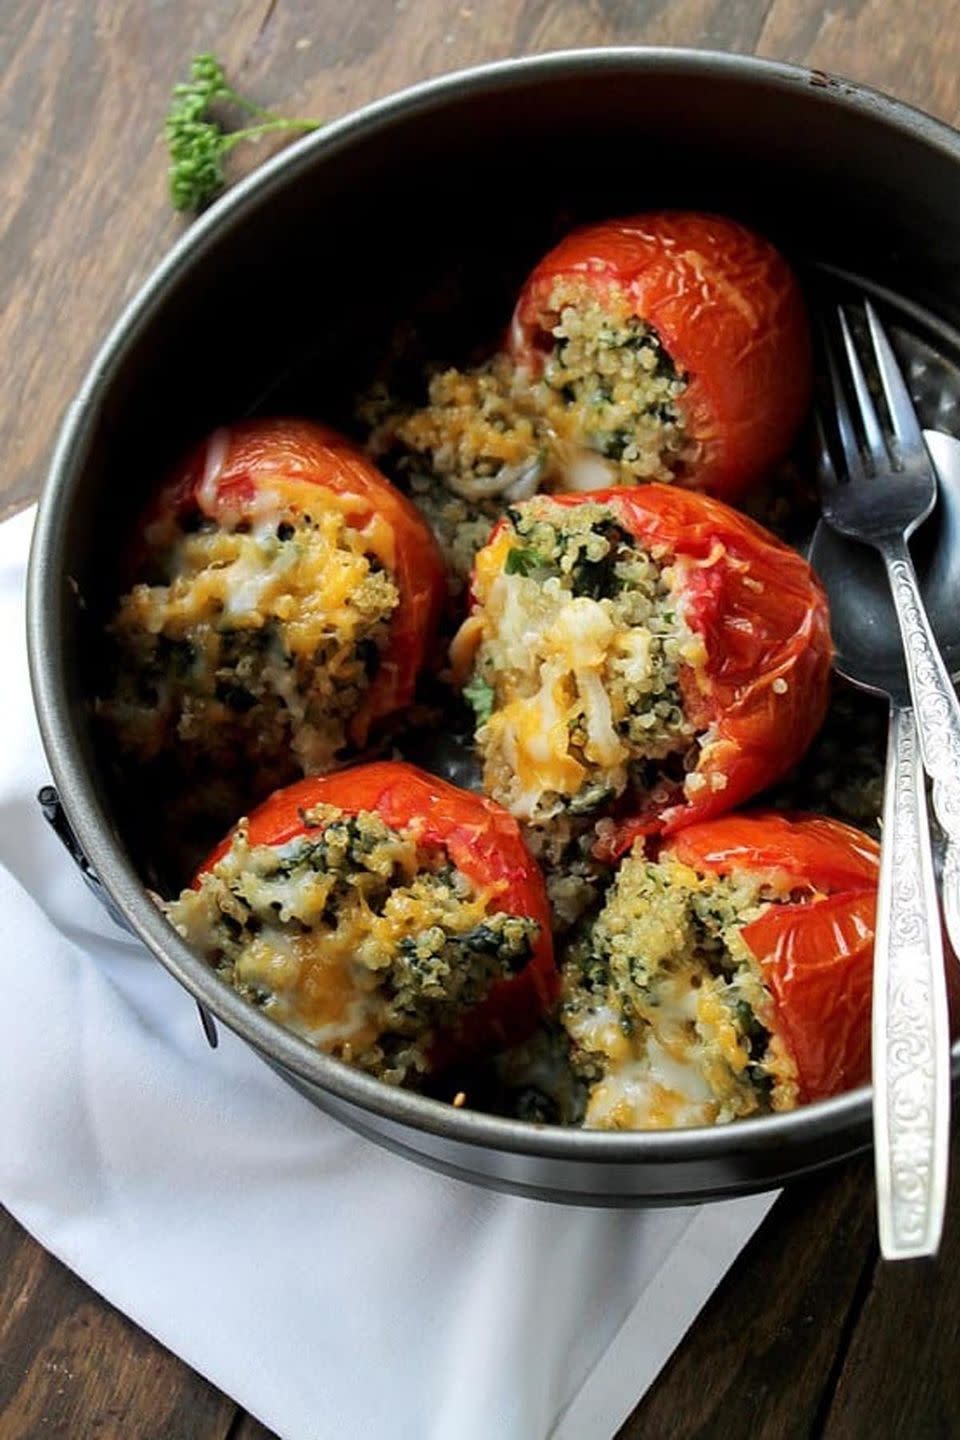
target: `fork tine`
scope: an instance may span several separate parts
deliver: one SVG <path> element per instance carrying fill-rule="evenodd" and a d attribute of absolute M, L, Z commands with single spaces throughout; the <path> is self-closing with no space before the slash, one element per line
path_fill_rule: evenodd
<path fill-rule="evenodd" d="M 839 483 L 820 410 L 814 410 L 814 426 L 817 446 L 816 467 L 818 488 L 822 496 L 836 489 Z"/>
<path fill-rule="evenodd" d="M 890 343 L 872 303 L 866 299 L 865 310 L 876 361 L 893 429 L 898 443 L 903 466 L 919 463 L 929 465 L 921 430 L 913 403 Z"/>
<path fill-rule="evenodd" d="M 881 424 L 876 408 L 843 307 L 838 305 L 837 314 L 845 352 L 854 388 L 867 449 L 876 466 L 885 467 L 889 464 L 889 458 Z"/>
<path fill-rule="evenodd" d="M 865 479 L 860 449 L 837 359 L 835 344 L 827 326 L 823 323 L 822 332 L 833 401 L 833 413 L 835 418 L 848 479 L 853 483 Z M 824 431 L 821 424 L 821 436 Z"/>

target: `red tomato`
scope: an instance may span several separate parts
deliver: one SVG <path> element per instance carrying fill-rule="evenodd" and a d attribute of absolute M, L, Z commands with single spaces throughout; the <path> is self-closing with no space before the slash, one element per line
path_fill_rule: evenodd
<path fill-rule="evenodd" d="M 678 371 L 689 379 L 677 402 L 697 456 L 678 478 L 682 483 L 729 500 L 741 495 L 787 450 L 809 406 L 812 387 L 811 345 L 804 302 L 793 273 L 770 243 L 730 219 L 695 213 L 662 211 L 584 226 L 568 235 L 533 271 L 520 294 L 508 342 L 515 359 L 537 370 L 553 341 L 549 331 L 557 321 L 549 300 L 558 278 L 584 280 L 601 301 L 614 287 L 627 295 L 635 315 L 654 328 Z"/>
<path fill-rule="evenodd" d="M 666 847 L 681 863 L 722 875 L 738 870 L 779 872 L 789 883 L 791 889 L 814 890 L 828 894 L 876 889 L 878 872 L 878 845 L 870 836 L 842 822 L 823 816 L 812 815 L 800 817 L 777 811 L 730 814 L 718 820 L 691 825 L 672 838 Z"/>
<path fill-rule="evenodd" d="M 772 906 L 740 933 L 760 965 L 776 1005 L 778 1029 L 797 1066 L 802 1101 L 812 1101 L 867 1082 L 870 1074 L 870 1013 L 879 847 L 870 837 L 838 821 L 812 816 L 786 816 L 776 812 L 731 815 L 689 827 L 668 841 L 662 850 L 700 873 L 779 874 L 800 897 Z"/>
<path fill-rule="evenodd" d="M 322 803 L 353 816 L 364 810 L 378 815 L 390 828 L 415 836 L 418 842 L 443 849 L 455 867 L 479 888 L 492 889 L 491 909 L 532 919 L 540 926 L 531 959 L 520 973 L 496 982 L 485 999 L 464 1018 L 455 1036 L 441 1037 L 434 1059 L 438 1066 L 470 1052 L 524 1041 L 557 993 L 558 983 L 553 954 L 549 907 L 543 876 L 523 841 L 517 822 L 501 807 L 485 797 L 455 787 L 404 762 L 381 761 L 320 777 L 310 777 L 273 793 L 246 821 L 250 844 L 280 846 L 309 831 L 303 813 Z M 230 846 L 232 834 L 219 845 L 197 873 L 195 887 Z"/>
<path fill-rule="evenodd" d="M 352 527 L 368 532 L 369 548 L 396 582 L 400 599 L 390 621 L 390 632 L 378 669 L 349 729 L 356 745 L 364 744 L 371 724 L 410 702 L 446 596 L 444 568 L 433 537 L 417 509 L 387 481 L 363 452 L 333 429 L 299 419 L 261 419 L 247 421 L 216 431 L 187 457 L 165 486 L 147 520 L 198 509 L 206 516 L 229 524 L 254 517 L 259 507 L 276 495 L 278 502 L 295 511 L 310 501 L 297 488 L 316 486 L 334 496 Z"/>
<path fill-rule="evenodd" d="M 696 770 L 706 783 L 687 798 L 678 785 L 670 798 L 615 826 L 598 842 L 597 855 L 607 860 L 623 853 L 638 835 L 656 832 L 669 834 L 690 823 L 732 809 L 779 778 L 801 757 L 821 726 L 828 703 L 832 649 L 826 596 L 808 563 L 759 525 L 714 499 L 670 486 L 653 484 L 550 498 L 565 508 L 593 502 L 610 507 L 642 546 L 675 566 L 687 624 L 705 641 L 707 660 L 702 672 L 681 671 L 686 713 L 699 730 L 711 733 Z"/>

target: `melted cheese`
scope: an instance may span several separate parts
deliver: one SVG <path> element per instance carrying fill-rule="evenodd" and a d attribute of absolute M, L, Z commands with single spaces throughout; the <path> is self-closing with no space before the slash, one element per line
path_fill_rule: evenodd
<path fill-rule="evenodd" d="M 291 749 L 306 774 L 328 770 L 347 741 L 348 726 L 370 681 L 369 644 L 383 650 L 390 618 L 401 597 L 388 569 L 393 560 L 393 533 L 382 517 L 355 513 L 364 501 L 293 480 L 273 489 L 261 488 L 245 506 L 244 526 L 236 530 L 224 505 L 217 510 L 218 527 L 168 535 L 160 548 L 170 580 L 166 585 L 138 585 L 122 598 L 111 630 L 122 652 L 117 701 L 107 706 L 124 746 L 149 760 L 166 746 L 186 741 L 223 768 L 221 751 L 241 764 L 238 747 L 254 766 L 285 764 Z M 173 661 L 154 637 L 186 646 Z M 137 676 L 147 671 L 151 700 L 141 700 Z M 216 453 L 211 440 L 207 466 L 216 480 Z M 237 708 L 222 696 L 244 696 Z"/>
<path fill-rule="evenodd" d="M 203 474 L 197 497 L 200 507 L 211 514 L 216 504 L 219 481 L 230 442 L 230 433 L 227 428 L 221 427 L 214 431 L 207 444 Z"/>
<path fill-rule="evenodd" d="M 377 997 L 370 989 L 359 986 L 346 952 L 336 947 L 317 946 L 313 935 L 288 937 L 274 930 L 267 935 L 256 937 L 245 949 L 236 967 L 237 981 L 271 995 L 270 1011 L 275 1017 L 309 1039 L 320 1048 L 331 1049 L 347 1044 L 364 1050 L 376 1042 L 379 1033 Z"/>
<path fill-rule="evenodd" d="M 277 1020 L 320 1048 L 349 1060 L 369 1054 L 383 1036 L 409 1024 L 409 1012 L 394 1013 L 395 992 L 383 981 L 404 945 L 438 929 L 448 935 L 463 935 L 480 925 L 498 923 L 491 911 L 499 887 L 464 892 L 421 872 L 422 861 L 414 839 L 382 828 L 379 833 L 367 827 L 364 859 L 368 868 L 343 888 L 342 868 L 316 869 L 301 859 L 300 840 L 274 850 L 248 847 L 243 831 L 197 890 L 186 890 L 167 912 L 189 943 L 211 957 L 228 955 L 231 983 L 252 996 Z M 441 966 L 423 982 L 425 996 L 442 1002 L 447 971 Z M 376 908 L 368 904 L 369 884 L 378 885 Z M 232 927 L 224 938 L 223 915 L 232 916 Z M 258 922 L 254 934 L 246 928 L 251 914 Z"/>
<path fill-rule="evenodd" d="M 124 601 L 115 628 L 138 628 L 174 639 L 186 638 L 194 627 L 209 621 L 218 629 L 259 628 L 272 619 L 283 621 L 290 650 L 308 656 L 333 634 L 342 633 L 344 645 L 352 646 L 358 618 L 352 599 L 370 573 L 369 560 L 337 510 L 325 510 L 317 517 L 314 528 L 302 532 L 297 545 L 277 545 L 275 538 L 275 517 L 261 520 L 249 533 L 204 532 L 184 538 L 181 558 L 170 586 L 137 586 Z"/>
<path fill-rule="evenodd" d="M 520 789 L 510 808 L 521 817 L 530 818 L 545 791 L 571 796 L 580 790 L 588 773 L 583 763 L 571 754 L 570 723 L 575 714 L 581 714 L 587 733 L 584 758 L 609 769 L 624 764 L 628 751 L 613 729 L 614 717 L 602 676 L 618 635 L 607 604 L 585 597 L 574 597 L 557 580 L 541 584 L 501 572 L 491 575 L 485 624 L 494 631 L 505 662 L 499 686 L 504 701 L 487 722 L 487 748 L 501 748 Z M 482 555 L 482 572 L 489 574 L 498 557 L 503 564 L 513 542 L 503 535 Z"/>
<path fill-rule="evenodd" d="M 545 790 L 561 794 L 574 794 L 581 788 L 587 769 L 570 755 L 568 719 L 571 709 L 568 680 L 563 665 L 544 666 L 539 690 L 531 697 L 514 699 L 492 714 L 487 726 L 488 744 L 492 747 L 500 747 L 519 787 L 512 808 L 515 815 L 530 818 Z"/>
<path fill-rule="evenodd" d="M 652 863 L 639 846 L 625 861 L 588 935 L 573 944 L 564 966 L 563 1023 L 573 1042 L 575 1063 L 589 1086 L 585 1123 L 596 1128 L 656 1128 L 723 1123 L 766 1108 L 790 1109 L 797 1101 L 796 1073 L 776 1033 L 776 1010 L 755 957 L 742 939 L 742 927 L 772 902 L 760 896 L 769 891 L 755 875 L 705 876 L 665 855 Z"/>
<path fill-rule="evenodd" d="M 718 1093 L 704 1067 L 704 1042 L 694 1022 L 699 1017 L 703 999 L 690 971 L 666 977 L 658 988 L 656 1005 L 646 1011 L 650 1026 L 643 1025 L 638 1034 L 626 1034 L 616 1011 L 605 1005 L 581 1014 L 567 1023 L 573 1040 L 585 1050 L 605 1058 L 603 1078 L 591 1087 L 585 1118 L 586 1126 L 598 1128 L 643 1129 L 713 1124 L 719 1111 Z"/>
<path fill-rule="evenodd" d="M 588 1128 L 621 1129 L 655 1129 L 688 1127 L 713 1124 L 719 1107 L 695 1062 L 677 1060 L 651 1039 L 642 1060 L 629 1061 L 610 1069 L 602 1080 L 591 1089 L 584 1122 Z"/>
<path fill-rule="evenodd" d="M 490 710 L 478 732 L 486 791 L 518 817 L 536 824 L 553 819 L 566 808 L 584 814 L 625 792 L 633 763 L 685 755 L 697 741 L 696 725 L 684 714 L 682 666 L 701 672 L 708 660 L 703 639 L 689 630 L 682 601 L 682 576 L 665 563 L 669 557 L 620 540 L 617 511 L 602 503 L 569 508 L 543 495 L 523 505 L 478 554 L 473 585 L 475 607 L 452 645 L 454 677 L 463 684 L 470 674 L 492 693 Z"/>

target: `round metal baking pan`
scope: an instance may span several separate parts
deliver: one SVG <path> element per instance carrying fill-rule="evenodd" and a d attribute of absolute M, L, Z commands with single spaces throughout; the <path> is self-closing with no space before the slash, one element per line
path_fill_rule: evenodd
<path fill-rule="evenodd" d="M 546 1199 L 621 1206 L 680 1203 L 765 1189 L 863 1149 L 870 1140 L 869 1090 L 863 1089 L 794 1112 L 709 1130 L 612 1134 L 536 1126 L 451 1107 L 386 1086 L 325 1056 L 245 1004 L 181 943 L 147 894 L 148 857 L 134 851 L 90 725 L 91 668 L 125 531 L 166 464 L 199 433 L 270 398 L 334 420 L 379 346 L 453 256 L 477 315 L 497 314 L 506 292 L 560 231 L 579 219 L 674 204 L 735 214 L 769 235 L 789 253 L 859 273 L 900 300 L 901 334 L 913 335 L 945 373 L 960 363 L 960 204 L 960 135 L 906 105 L 818 72 L 728 55 L 668 50 L 576 51 L 486 67 L 421 85 L 349 116 L 293 146 L 231 191 L 193 226 L 120 317 L 66 416 L 41 502 L 28 581 L 28 628 L 32 681 L 44 745 L 72 833 L 119 913 L 202 1007 L 249 1042 L 280 1074 L 321 1108 L 383 1145 L 463 1179 Z M 940 411 L 924 423 L 949 429 Z"/>

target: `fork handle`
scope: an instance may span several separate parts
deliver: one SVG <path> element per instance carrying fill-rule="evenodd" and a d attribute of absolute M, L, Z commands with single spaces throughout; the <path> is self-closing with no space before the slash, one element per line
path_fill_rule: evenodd
<path fill-rule="evenodd" d="M 941 881 L 945 922 L 948 936 L 955 956 L 960 960 L 960 842 L 950 837 L 947 841 L 943 858 Z"/>
<path fill-rule="evenodd" d="M 874 961 L 872 1033 L 875 1160 L 881 1254 L 890 1260 L 932 1255 L 938 1251 L 945 1211 L 950 1114 L 948 1011 L 941 936 L 923 776 L 913 711 L 893 706 L 890 713 Z"/>
<path fill-rule="evenodd" d="M 933 780 L 933 809 L 948 840 L 948 859 L 944 871 L 944 907 L 949 937 L 955 953 L 960 957 L 960 705 L 928 620 L 907 544 L 901 539 L 880 546 L 892 593 L 902 639 L 924 768 Z"/>

